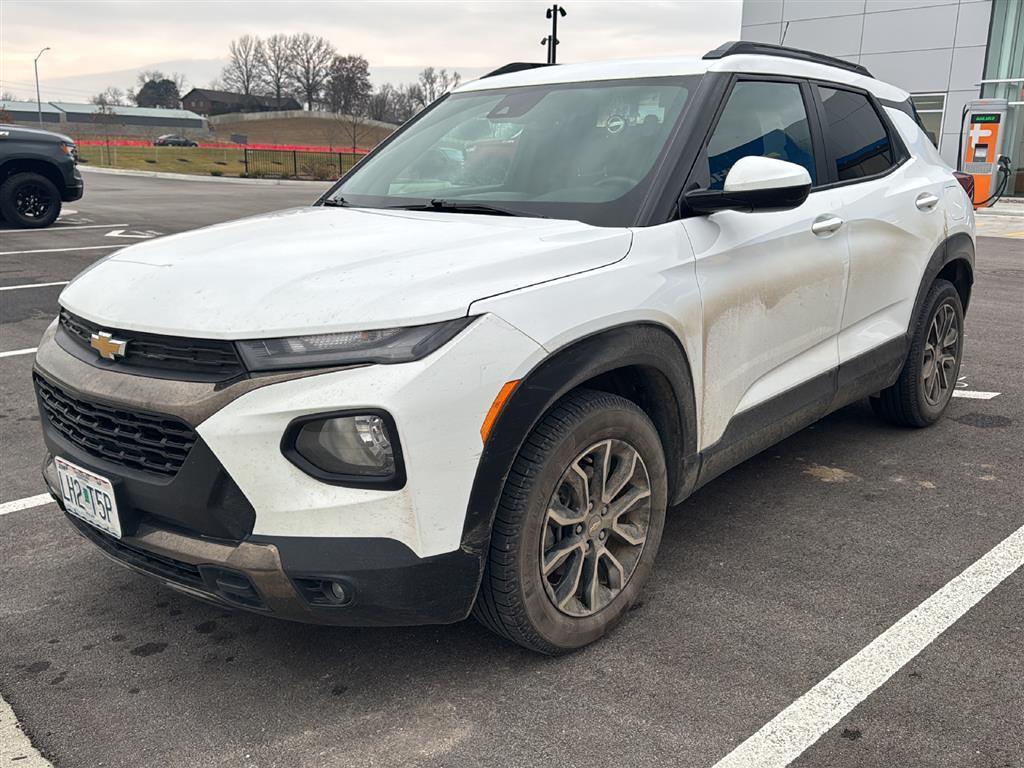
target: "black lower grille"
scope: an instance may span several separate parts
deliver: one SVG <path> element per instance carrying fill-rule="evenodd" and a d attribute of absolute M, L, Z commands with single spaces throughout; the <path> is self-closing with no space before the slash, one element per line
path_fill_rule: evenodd
<path fill-rule="evenodd" d="M 197 435 L 191 427 L 179 419 L 165 415 L 146 413 L 74 397 L 56 385 L 35 373 L 34 378 L 36 390 L 43 414 L 53 428 L 71 443 L 92 455 L 129 468 L 172 477 L 178 472 L 196 441 Z"/>
<path fill-rule="evenodd" d="M 200 588 L 205 586 L 203 577 L 198 566 L 143 550 L 129 545 L 112 537 L 98 532 L 87 524 L 72 516 L 67 517 L 83 535 L 108 553 L 120 560 L 168 580 Z"/>
<path fill-rule="evenodd" d="M 232 342 L 208 339 L 198 339 L 137 332 L 104 327 L 61 309 L 59 320 L 60 327 L 88 355 L 86 359 L 97 365 L 134 370 L 154 375 L 161 372 L 179 379 L 220 381 L 235 377 L 246 372 Z M 126 342 L 123 357 L 113 361 L 102 360 L 91 346 L 93 337 L 103 332 Z"/>
<path fill-rule="evenodd" d="M 228 603 L 253 610 L 266 610 L 266 605 L 248 577 L 241 573 L 209 565 L 194 565 L 136 547 L 99 532 L 76 517 L 68 515 L 68 519 L 88 539 L 117 560 L 168 581 L 192 587 L 220 598 Z"/>

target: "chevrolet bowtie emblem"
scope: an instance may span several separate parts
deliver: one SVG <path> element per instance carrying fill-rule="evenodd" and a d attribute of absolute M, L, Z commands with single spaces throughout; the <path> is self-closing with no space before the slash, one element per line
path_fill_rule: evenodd
<path fill-rule="evenodd" d="M 120 357 L 124 357 L 127 341 L 117 339 L 113 338 L 111 333 L 103 331 L 91 334 L 90 341 L 90 346 L 96 350 L 102 358 L 113 360 Z"/>

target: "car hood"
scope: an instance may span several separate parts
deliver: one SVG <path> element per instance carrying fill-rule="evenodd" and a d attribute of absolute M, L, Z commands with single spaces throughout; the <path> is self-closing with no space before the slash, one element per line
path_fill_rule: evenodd
<path fill-rule="evenodd" d="M 596 227 L 573 221 L 481 215 L 317 207 L 305 207 L 234 221 L 130 246 L 95 264 L 80 275 L 61 293 L 60 304 L 75 314 L 112 328 L 202 338 L 240 339 L 417 325 L 465 316 L 472 301 L 614 263 L 627 255 L 632 236 L 628 229 Z"/>

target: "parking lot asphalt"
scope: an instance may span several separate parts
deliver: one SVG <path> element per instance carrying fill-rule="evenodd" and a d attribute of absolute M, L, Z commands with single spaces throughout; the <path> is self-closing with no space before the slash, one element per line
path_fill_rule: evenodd
<path fill-rule="evenodd" d="M 310 627 L 209 607 L 120 569 L 73 532 L 53 503 L 0 515 L 0 695 L 10 703 L 36 747 L 57 766 L 446 766 L 691 766 L 708 768 L 1024 523 L 1024 241 L 1010 238 L 981 238 L 975 292 L 967 318 L 963 389 L 1000 393 L 989 399 L 955 398 L 944 421 L 927 430 L 894 429 L 877 421 L 864 403 L 847 407 L 729 472 L 670 513 L 657 568 L 641 602 L 614 633 L 591 648 L 559 660 L 538 657 L 490 635 L 471 620 L 446 627 L 349 629 Z M 827 732 L 793 763 L 804 768 L 1017 768 L 1024 765 L 1024 572 L 1015 572 Z M 123 235 L 165 234 L 312 200 L 323 186 L 248 186 L 89 174 L 86 195 L 55 229 L 33 232 L 0 231 L 0 287 L 65 281 L 110 249 L 53 251 L 132 242 Z M 0 503 L 40 494 L 42 446 L 30 380 L 32 354 L 0 357 Z M 0 291 L 0 353 L 32 347 L 54 315 L 60 286 Z"/>

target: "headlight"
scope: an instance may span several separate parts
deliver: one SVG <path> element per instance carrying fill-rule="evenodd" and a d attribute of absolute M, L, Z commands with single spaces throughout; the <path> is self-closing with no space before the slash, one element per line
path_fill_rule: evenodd
<path fill-rule="evenodd" d="M 420 359 L 440 348 L 471 323 L 474 318 L 468 317 L 434 324 L 411 327 L 254 340 L 238 342 L 238 349 L 249 371 L 261 371 L 332 366 L 359 363 L 401 363 Z"/>
<path fill-rule="evenodd" d="M 306 473 L 324 482 L 342 485 L 383 489 L 400 489 L 406 480 L 394 422 L 388 413 L 369 410 L 363 412 L 319 414 L 298 419 L 289 425 L 282 442 L 282 449 L 286 457 Z"/>

